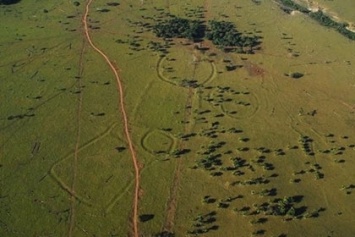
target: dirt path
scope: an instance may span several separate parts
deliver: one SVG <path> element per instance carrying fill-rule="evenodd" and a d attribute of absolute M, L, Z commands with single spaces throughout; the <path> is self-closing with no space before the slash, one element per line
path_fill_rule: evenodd
<path fill-rule="evenodd" d="M 96 52 L 102 56 L 112 71 L 116 79 L 117 83 L 117 89 L 119 93 L 119 97 L 120 99 L 119 104 L 119 108 L 122 114 L 122 118 L 124 123 L 124 131 L 129 148 L 135 172 L 135 186 L 134 190 L 133 211 L 132 221 L 133 229 L 133 237 L 139 237 L 138 224 L 138 207 L 139 195 L 140 177 L 140 173 L 139 166 L 132 140 L 131 135 L 129 129 L 128 119 L 124 103 L 124 92 L 121 80 L 115 67 L 114 63 L 112 63 L 108 56 L 94 44 L 92 40 L 89 32 L 89 28 L 87 22 L 87 17 L 88 19 L 90 5 L 93 0 L 88 0 L 85 7 L 85 12 L 82 21 L 84 29 L 84 33 L 87 40 L 90 45 Z"/>
<path fill-rule="evenodd" d="M 165 223 L 164 224 L 162 230 L 163 231 L 173 232 L 174 225 L 177 206 L 178 197 L 178 193 L 180 186 L 181 176 L 183 165 L 182 163 L 184 158 L 178 158 L 177 165 L 175 169 L 174 174 L 172 185 L 170 191 L 170 195 L 167 204 Z M 189 87 L 188 91 L 187 102 L 186 100 L 185 109 L 184 120 L 186 123 L 189 119 L 191 115 L 192 103 L 192 98 L 194 94 L 194 89 Z M 178 145 L 178 149 L 180 150 L 184 149 L 184 142 L 180 141 Z M 184 134 L 186 134 L 190 131 L 187 125 L 185 125 L 184 132 Z"/>
<path fill-rule="evenodd" d="M 174 227 L 177 208 L 179 191 L 184 162 L 184 158 L 178 158 L 177 165 L 174 171 L 174 175 L 171 188 L 170 190 L 170 194 L 169 198 L 167 202 L 166 216 L 164 224 L 162 230 L 163 231 L 173 232 Z M 184 117 L 183 121 L 185 122 L 184 130 L 184 134 L 190 133 L 192 129 L 188 123 L 190 119 L 192 114 L 193 98 L 196 92 L 196 89 L 189 87 L 187 90 L 187 99 L 185 103 Z M 183 150 L 185 145 L 183 140 L 180 140 L 178 147 L 179 150 Z M 196 63 L 194 66 L 192 79 L 194 79 L 196 70 Z"/>

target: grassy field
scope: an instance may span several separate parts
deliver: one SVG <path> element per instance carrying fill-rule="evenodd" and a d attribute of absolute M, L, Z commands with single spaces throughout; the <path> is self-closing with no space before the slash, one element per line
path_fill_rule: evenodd
<path fill-rule="evenodd" d="M 160 0 L 110 3 L 102 0 L 93 0 L 89 16 L 90 33 L 95 44 L 107 54 L 116 66 L 124 85 L 124 96 L 132 137 L 141 169 L 139 209 L 139 233 L 144 237 L 155 236 L 164 231 L 180 236 L 314 236 L 354 237 L 355 141 L 355 70 L 355 43 L 301 14 L 287 15 L 273 1 L 222 1 L 200 0 L 172 2 Z M 52 1 L 22 2 L 0 6 L 0 124 L 0 236 L 130 236 L 134 186 L 134 170 L 124 133 L 116 81 L 107 64 L 90 46 L 84 37 L 81 19 L 86 4 L 83 0 L 78 7 L 71 1 Z M 201 44 L 209 50 L 199 50 L 198 45 L 186 39 L 164 40 L 155 36 L 143 23 L 151 24 L 169 14 L 195 19 L 196 9 L 201 9 L 204 21 L 223 20 L 235 23 L 240 32 L 261 35 L 262 47 L 253 54 L 226 52 L 205 41 Z M 350 4 L 324 1 L 333 10 L 351 21 Z M 296 71 L 305 75 L 296 80 L 289 76 Z M 166 47 L 166 52 L 156 50 L 152 45 Z M 235 70 L 227 71 L 228 64 L 237 66 Z M 194 80 L 197 86 L 191 86 L 188 80 Z"/>

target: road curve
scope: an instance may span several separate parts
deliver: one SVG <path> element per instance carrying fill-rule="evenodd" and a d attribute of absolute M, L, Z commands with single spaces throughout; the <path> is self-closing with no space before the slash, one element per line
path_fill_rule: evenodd
<path fill-rule="evenodd" d="M 88 26 L 87 19 L 89 13 L 90 5 L 93 0 L 88 0 L 86 4 L 85 11 L 82 20 L 84 31 L 85 36 L 88 42 L 93 49 L 102 56 L 112 71 L 116 79 L 117 83 L 117 90 L 118 88 L 120 102 L 119 103 L 120 111 L 121 111 L 124 124 L 124 131 L 129 148 L 135 172 L 135 187 L 133 205 L 133 214 L 132 218 L 133 230 L 133 237 L 139 237 L 138 224 L 138 206 L 139 196 L 140 176 L 140 172 L 135 150 L 133 144 L 130 133 L 127 115 L 125 108 L 124 101 L 124 92 L 121 80 L 116 69 L 114 65 L 106 54 L 95 45 L 92 40 L 90 35 Z"/>

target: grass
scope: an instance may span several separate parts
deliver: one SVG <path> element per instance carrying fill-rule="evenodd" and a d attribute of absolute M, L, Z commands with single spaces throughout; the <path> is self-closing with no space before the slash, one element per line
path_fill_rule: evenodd
<path fill-rule="evenodd" d="M 210 1 L 177 2 L 169 5 L 170 13 L 183 18 L 190 8 L 205 7 L 204 18 L 233 21 L 242 33 L 255 32 L 263 37 L 261 50 L 252 55 L 227 53 L 215 48 L 208 42 L 202 43 L 210 49 L 204 52 L 180 39 L 171 41 L 166 56 L 147 48 L 149 41 L 166 43 L 133 22 L 143 21 L 152 24 L 154 20 L 141 18 L 160 15 L 160 8 L 168 9 L 165 1 L 154 1 L 154 4 L 120 2 L 120 6 L 107 6 L 105 1 L 94 1 L 90 14 L 91 24 L 100 28 L 91 31 L 94 42 L 107 53 L 117 66 L 124 83 L 126 104 L 133 139 L 141 167 L 141 194 L 139 208 L 139 215 L 153 215 L 152 219 L 138 224 L 142 236 L 151 236 L 166 229 L 181 237 L 196 230 L 207 231 L 204 236 L 248 236 L 260 234 L 267 236 L 293 236 L 302 231 L 304 236 L 326 236 L 330 231 L 339 236 L 350 236 L 355 231 L 351 222 L 354 196 L 349 188 L 344 191 L 341 187 L 352 187 L 354 160 L 355 132 L 353 83 L 354 44 L 337 33 L 319 25 L 305 16 L 284 14 L 273 2 L 256 3 L 245 0 L 235 3 L 225 0 L 217 3 Z M 83 3 L 77 7 L 70 2 L 58 3 L 54 1 L 32 4 L 22 0 L 20 4 L 0 7 L 1 20 L 0 41 L 1 71 L 0 104 L 1 211 L 0 236 L 67 236 L 71 211 L 70 196 L 68 192 L 73 182 L 73 171 L 77 171 L 74 228 L 73 236 L 129 236 L 133 189 L 133 168 L 124 137 L 115 81 L 108 68 L 98 55 L 85 42 L 82 65 L 79 61 L 83 46 L 81 23 Z M 302 196 L 294 205 L 296 209 L 295 217 L 270 215 L 254 211 L 265 202 L 292 196 Z M 185 78 L 197 80 L 198 87 L 181 86 Z M 75 146 L 78 141 L 79 148 L 77 167 L 73 167 Z M 201 160 L 219 160 L 208 168 L 201 166 Z M 116 42 L 119 38 L 124 42 L 131 40 L 135 35 L 137 46 Z M 305 74 L 297 80 L 284 75 L 295 72 Z M 239 65 L 234 71 L 226 71 L 226 65 Z M 306 136 L 313 142 L 302 143 L 299 139 Z M 175 150 L 185 150 L 184 154 L 177 156 L 173 154 Z M 204 201 L 205 195 L 216 200 L 210 203 Z M 80 140 L 77 136 L 79 120 L 80 122 Z M 216 219 L 205 223 L 207 216 Z M 95 9 L 110 9 L 106 13 Z M 309 155 L 306 145 L 315 155 Z"/>

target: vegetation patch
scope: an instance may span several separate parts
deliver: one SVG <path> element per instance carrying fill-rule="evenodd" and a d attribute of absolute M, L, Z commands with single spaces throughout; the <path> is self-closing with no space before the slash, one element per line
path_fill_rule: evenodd
<path fill-rule="evenodd" d="M 300 12 L 304 13 L 308 13 L 311 11 L 306 8 L 307 7 L 300 6 L 302 5 L 297 4 L 291 0 L 280 0 L 280 3 L 282 3 L 282 11 L 283 9 L 286 13 L 290 13 L 294 10 L 300 11 Z"/>
<path fill-rule="evenodd" d="M 209 22 L 209 29 L 206 35 L 208 40 L 211 40 L 213 44 L 226 49 L 237 49 L 237 53 L 253 53 L 255 47 L 260 44 L 260 37 L 256 36 L 246 36 L 242 34 L 238 31 L 233 23 L 224 21 L 219 21 L 213 20 Z"/>
<path fill-rule="evenodd" d="M 0 0 L 0 5 L 7 5 L 16 4 L 22 1 L 20 0 Z"/>
<path fill-rule="evenodd" d="M 192 20 L 173 16 L 172 18 L 159 23 L 153 27 L 153 31 L 158 37 L 167 38 L 186 38 L 192 40 L 197 39 L 203 37 L 203 27 L 200 21 Z"/>
<path fill-rule="evenodd" d="M 294 79 L 298 79 L 303 77 L 305 75 L 303 73 L 297 72 L 293 72 L 289 74 L 285 74 L 285 75 Z"/>
<path fill-rule="evenodd" d="M 239 53 L 253 53 L 261 43 L 261 36 L 251 35 L 253 36 L 244 35 L 236 29 L 235 25 L 231 22 L 213 20 L 209 21 L 207 28 L 204 24 L 203 21 L 187 19 L 174 16 L 172 18 L 163 21 L 157 24 L 153 27 L 153 31 L 157 37 L 166 38 L 184 38 L 195 41 L 201 41 L 204 37 L 209 40 L 215 45 L 220 48 L 222 48 L 226 51 L 235 51 Z"/>
<path fill-rule="evenodd" d="M 313 12 L 309 13 L 309 16 L 313 19 L 320 23 L 320 24 L 334 29 L 340 33 L 344 36 L 352 40 L 355 40 L 355 32 L 353 32 L 347 29 L 347 28 L 349 25 L 348 23 L 342 22 L 337 22 L 320 10 L 316 11 L 318 12 Z"/>

